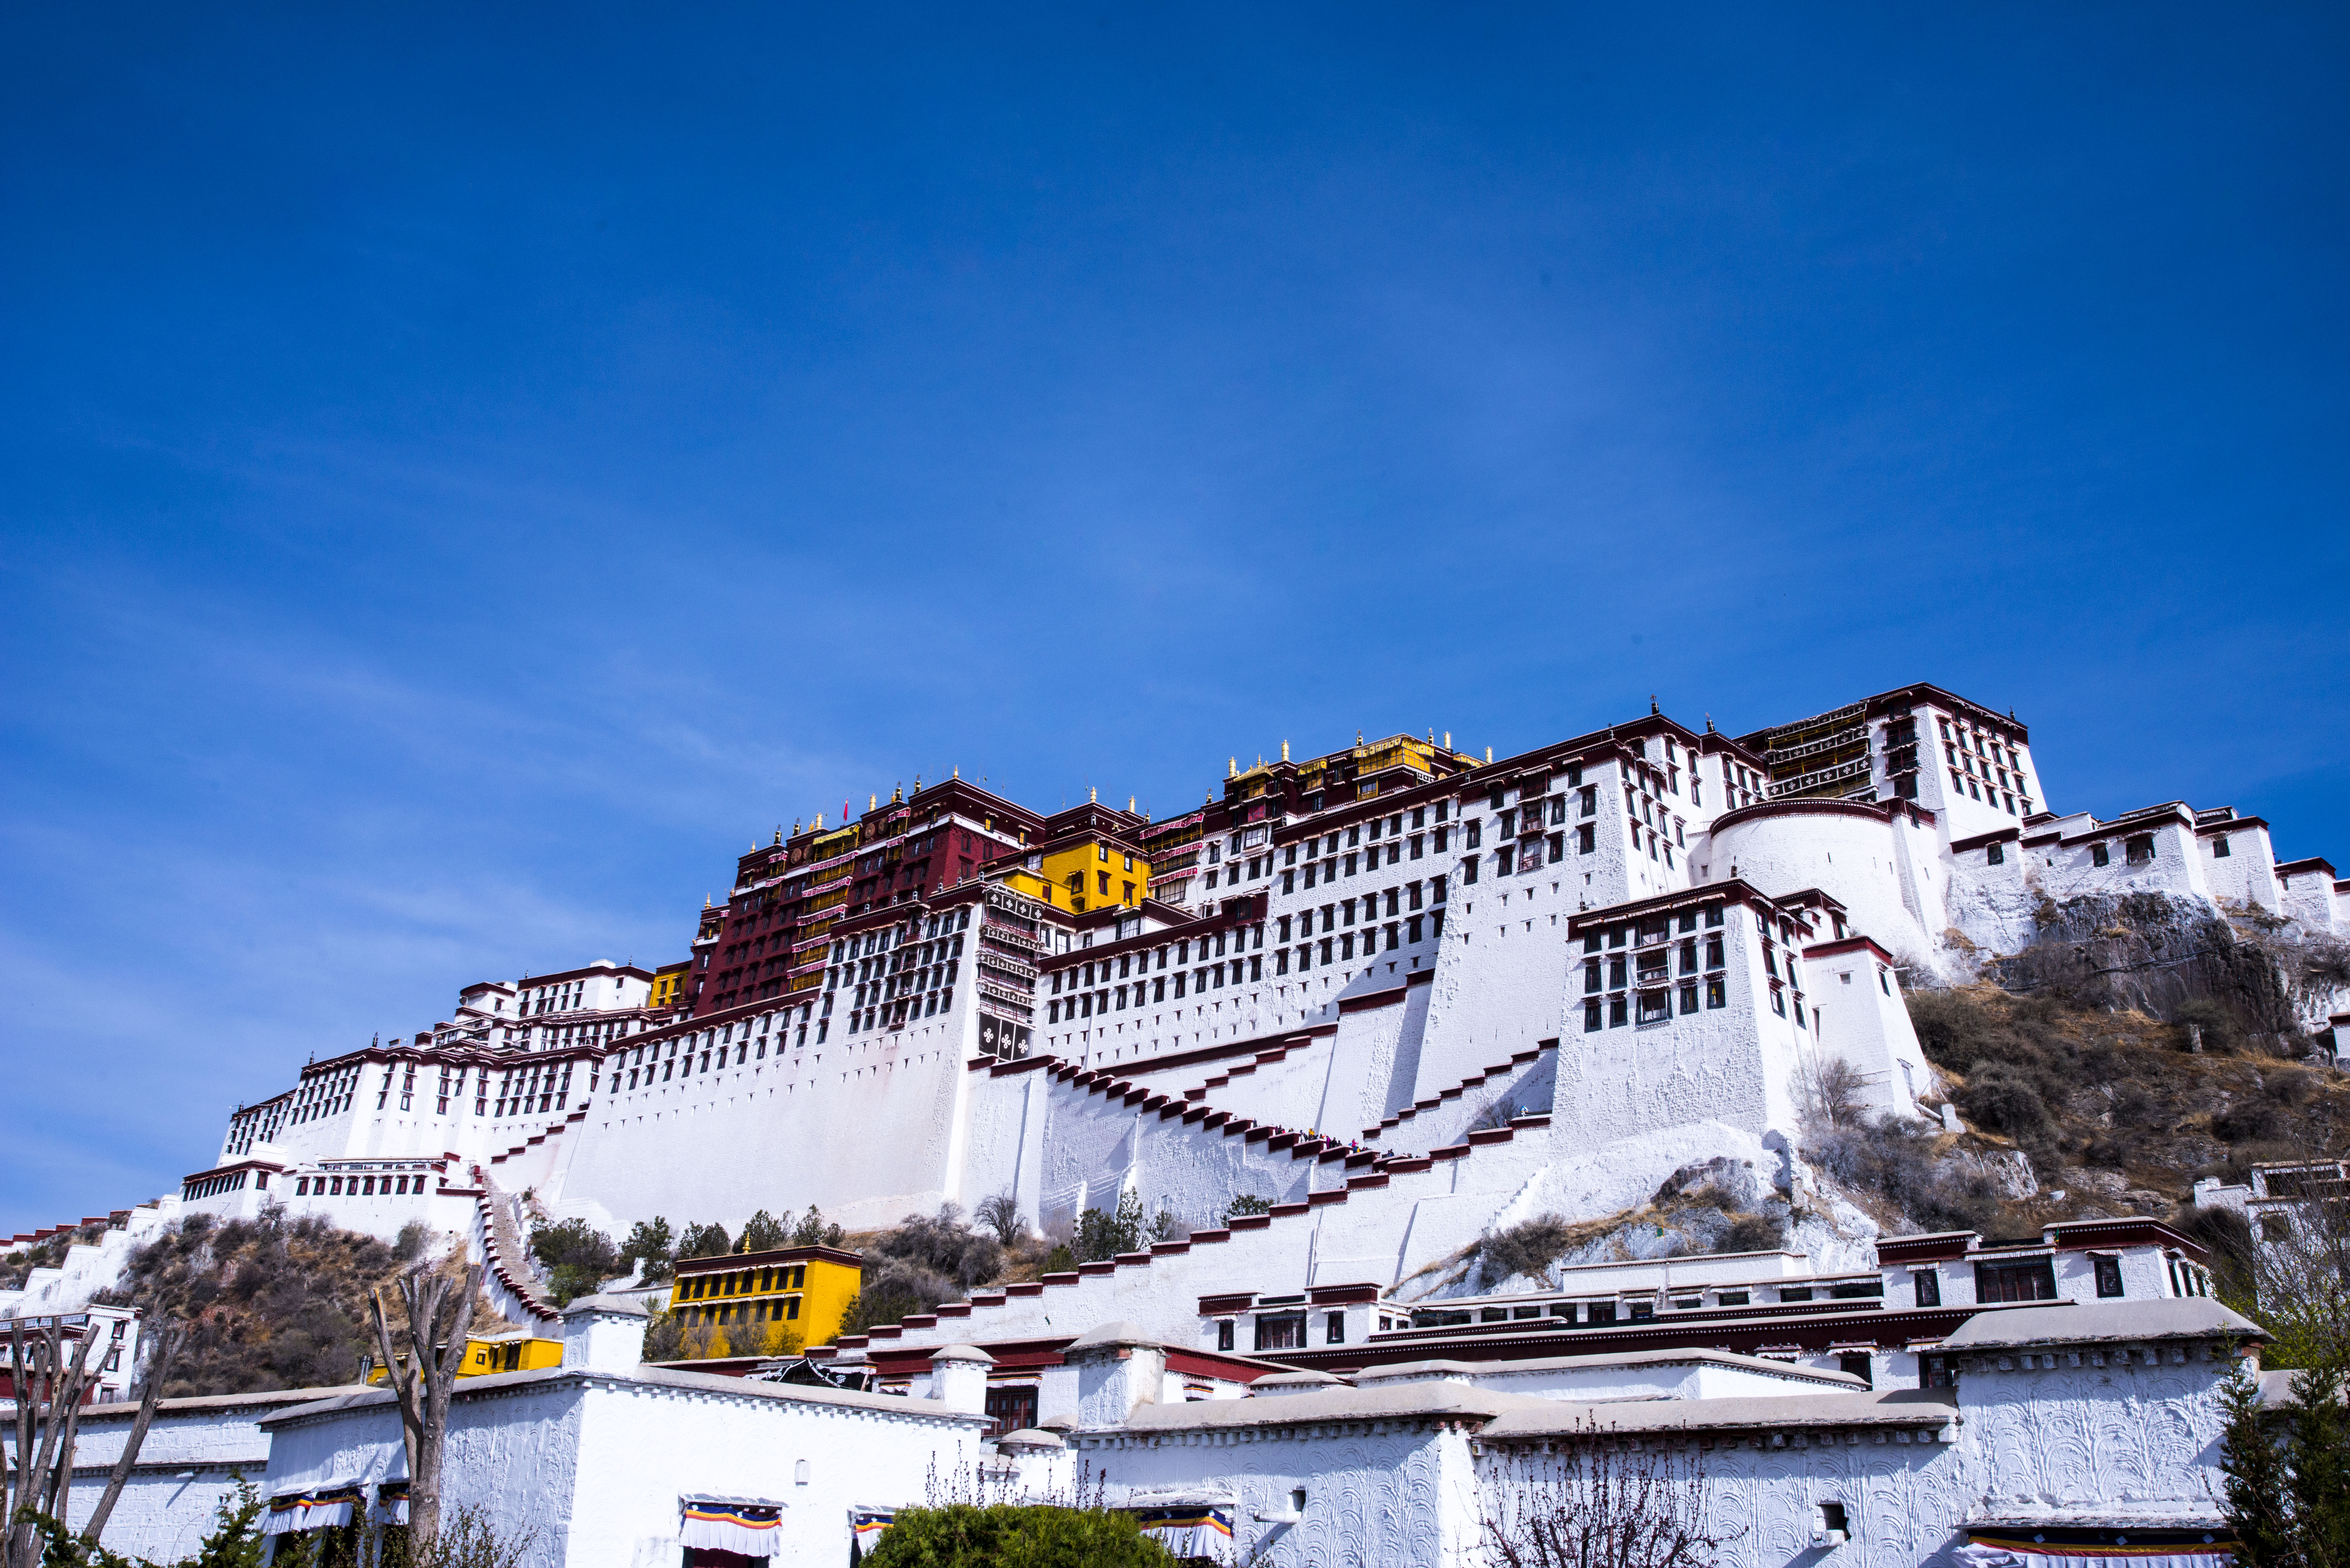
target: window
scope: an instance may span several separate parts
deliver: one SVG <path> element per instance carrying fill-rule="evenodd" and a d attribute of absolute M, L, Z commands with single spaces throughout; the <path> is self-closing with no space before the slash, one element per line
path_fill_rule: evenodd
<path fill-rule="evenodd" d="M 1706 981 L 1706 1005 L 1709 1010 L 1726 1008 L 1726 983 L 1721 978 L 1711 978 Z"/>
<path fill-rule="evenodd" d="M 1659 990 L 1638 992 L 1638 1021 L 1643 1024 L 1665 1020 L 1670 1016 L 1669 999 L 1667 991 Z"/>
<path fill-rule="evenodd" d="M 1596 853 L 1596 826 L 1588 823 L 1579 827 L 1577 833 L 1577 853 L 1585 855 Z"/>
<path fill-rule="evenodd" d="M 2093 866 L 2103 867 L 2109 865 L 2110 857 L 2107 846 L 2103 843 L 2097 843 L 2091 846 L 2091 857 Z"/>
<path fill-rule="evenodd" d="M 1235 1324 L 1232 1320 L 1228 1319 L 1218 1322 L 1218 1350 L 1229 1352 L 1235 1348 Z"/>
<path fill-rule="evenodd" d="M 2123 1296 L 2125 1293 L 2120 1261 L 2117 1257 L 2094 1256 L 2093 1260 L 2096 1293 L 2100 1298 Z"/>
<path fill-rule="evenodd" d="M 1920 1308 L 1938 1307 L 1940 1303 L 1939 1274 L 1934 1269 L 1915 1271 L 1912 1275 L 1915 1305 Z"/>
<path fill-rule="evenodd" d="M 1920 1387 L 1954 1387 L 1959 1378 L 1954 1356 L 1944 1355 L 1927 1355 L 1920 1358 Z"/>
<path fill-rule="evenodd" d="M 1863 1352 L 1839 1354 L 1839 1370 L 1861 1379 L 1865 1386 L 1873 1387 L 1873 1368 L 1872 1356 Z M 1841 1512 L 1840 1506 L 1825 1505 Z M 1843 1528 L 1840 1521 L 1831 1528 Z"/>
<path fill-rule="evenodd" d="M 1305 1318 L 1302 1314 L 1262 1315 L 1255 1320 L 1255 1348 L 1258 1352 L 1284 1349 L 1301 1349 L 1305 1347 Z"/>
<path fill-rule="evenodd" d="M 1977 1293 L 1979 1305 L 2056 1299 L 2051 1259 L 2042 1259 L 2009 1263 L 1978 1263 L 1977 1268 Z"/>
<path fill-rule="evenodd" d="M 2212 854 L 2214 857 L 2229 857 L 2231 853 L 2229 837 L 2220 835 L 2212 840 Z"/>
<path fill-rule="evenodd" d="M 1332 1345 L 1340 1345 L 1346 1342 L 1344 1312 L 1332 1312 L 1327 1314 L 1326 1326 L 1326 1343 Z"/>
<path fill-rule="evenodd" d="M 2004 846 L 2002 843 L 1994 842 L 1988 846 L 1986 853 L 1986 864 L 1996 865 L 2003 864 L 2004 857 Z"/>
<path fill-rule="evenodd" d="M 1679 1012 L 1685 1015 L 1693 1013 L 1699 1010 L 1699 988 L 1694 982 L 1685 982 L 1679 988 Z"/>
<path fill-rule="evenodd" d="M 2126 840 L 2126 856 L 2127 864 L 2147 864 L 2156 859 L 2155 838 L 2149 835 L 2133 836 Z"/>
<path fill-rule="evenodd" d="M 1617 1305 L 1612 1303 L 1592 1303 L 1586 1309 L 1586 1322 L 1591 1324 L 1612 1324 L 1617 1320 Z"/>
<path fill-rule="evenodd" d="M 1602 1009 L 1600 1002 L 1594 1000 L 1585 1003 L 1585 1032 L 1596 1032 L 1602 1028 Z"/>

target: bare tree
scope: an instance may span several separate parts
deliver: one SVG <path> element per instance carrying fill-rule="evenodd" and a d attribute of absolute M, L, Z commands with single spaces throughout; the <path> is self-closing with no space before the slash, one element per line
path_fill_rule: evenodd
<path fill-rule="evenodd" d="M 1014 1192 L 1007 1190 L 984 1199 L 976 1207 L 973 1217 L 977 1222 L 993 1232 L 1002 1245 L 1008 1249 L 1015 1246 L 1024 1235 L 1026 1228 L 1020 1212 L 1017 1198 Z"/>
<path fill-rule="evenodd" d="M 381 1286 L 369 1294 L 375 1326 L 389 1380 L 399 1402 L 410 1478 L 409 1524 L 411 1551 L 429 1558 L 440 1523 L 441 1485 L 450 1407 L 455 1381 L 466 1354 L 466 1336 L 476 1307 L 472 1272 L 457 1256 L 439 1265 L 412 1269 L 395 1282 L 406 1316 L 404 1330 L 410 1354 L 404 1359 L 394 1352 L 392 1332 L 384 1308 Z"/>
<path fill-rule="evenodd" d="M 2262 1173 L 2269 1199 L 2253 1217 L 2250 1268 L 2256 1303 L 2254 1314 L 2274 1336 L 2263 1359 L 2269 1366 L 2310 1367 L 2350 1354 L 2350 1184 L 2343 1161 L 2320 1158 L 2306 1160 L 2296 1168 L 2269 1168 Z"/>
<path fill-rule="evenodd" d="M 68 1326 L 63 1314 L 34 1322 L 35 1335 L 28 1343 L 25 1320 L 11 1324 L 10 1368 L 16 1409 L 15 1490 L 6 1500 L 5 1568 L 39 1568 L 46 1543 L 31 1514 L 62 1520 L 68 1497 L 80 1410 L 88 1378 L 90 1356 L 98 1336 L 87 1315 L 68 1360 Z"/>
<path fill-rule="evenodd" d="M 142 1338 L 147 1366 L 139 1409 L 123 1447 L 109 1473 L 107 1485 L 80 1536 L 84 1543 L 96 1546 L 139 1459 L 166 1379 L 186 1339 L 185 1326 L 175 1323 L 160 1323 Z"/>
<path fill-rule="evenodd" d="M 1557 1446 L 1560 1452 L 1518 1470 L 1510 1482 L 1491 1488 L 1481 1528 L 1492 1561 L 1500 1568 L 1711 1568 L 1736 1536 L 1713 1533 L 1705 1520 L 1701 1471 L 1693 1456 L 1669 1451 L 1653 1438 L 1635 1445 L 1591 1425 L 1580 1427 Z"/>

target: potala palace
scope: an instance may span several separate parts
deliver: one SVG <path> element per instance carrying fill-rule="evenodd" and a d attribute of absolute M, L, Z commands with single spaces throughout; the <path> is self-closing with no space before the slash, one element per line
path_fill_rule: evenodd
<path fill-rule="evenodd" d="M 218 1154 L 141 1223 L 281 1206 L 390 1239 L 412 1221 L 465 1239 L 514 1324 L 562 1345 L 561 1365 L 467 1380 L 451 1470 L 490 1499 L 513 1455 L 561 1477 L 542 1561 L 639 1565 L 723 1550 L 829 1563 L 957 1465 L 1049 1489 L 1084 1464 L 1207 1556 L 1290 1563 L 1480 1563 L 1478 1521 L 1498 1489 L 1578 1432 L 1699 1463 L 1737 1538 L 1724 1562 L 1997 1563 L 2032 1556 L 2216 1563 L 2218 1389 L 2261 1335 L 2210 1297 L 2199 1248 L 2152 1217 L 2077 1221 L 2019 1241 L 1963 1233 L 1893 1237 L 1818 1185 L 1797 1148 L 1814 1085 L 1841 1062 L 1875 1110 L 1958 1127 L 1908 1021 L 1904 983 L 1965 981 L 2033 942 L 2047 907 L 2087 894 L 2156 893 L 2218 911 L 2257 908 L 2304 934 L 2350 934 L 2350 888 L 2324 860 L 2278 861 L 2260 817 L 2172 801 L 2103 819 L 2047 800 L 2026 727 L 2011 715 L 1922 684 L 1738 737 L 1648 714 L 1506 758 L 1401 734 L 1305 761 L 1235 759 L 1200 808 L 1157 820 L 1097 801 L 1043 815 L 956 777 L 872 797 L 862 815 L 776 829 L 694 919 L 684 958 L 655 969 L 603 962 L 464 986 L 445 1022 L 309 1062 L 288 1086 L 234 1109 Z M 1130 1195 L 1180 1221 L 1174 1238 L 808 1347 L 801 1375 L 641 1364 L 642 1307 L 615 1295 L 550 1307 L 517 1252 L 523 1209 L 623 1234 L 633 1221 L 819 1209 L 854 1231 L 1006 1193 L 1044 1234 Z M 1800 1220 L 1783 1250 L 1580 1263 L 1493 1282 L 1459 1265 L 1479 1239 L 1537 1217 L 1600 1221 L 1692 1180 L 1793 1202 Z M 337 1389 L 190 1412 L 180 1468 L 263 1458 L 276 1492 L 380 1487 L 404 1474 L 397 1421 L 382 1394 Z M 2350 996 L 2302 1020 L 2307 1034 L 2350 1044 Z M 733 1499 L 742 1519 L 701 1521 L 695 1499 Z"/>

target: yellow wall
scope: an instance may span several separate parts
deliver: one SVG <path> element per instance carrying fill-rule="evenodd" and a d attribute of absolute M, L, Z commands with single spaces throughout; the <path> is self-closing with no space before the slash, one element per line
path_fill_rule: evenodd
<path fill-rule="evenodd" d="M 1114 843 L 1090 839 L 1044 855 L 1041 876 L 1055 890 L 1054 906 L 1079 912 L 1119 904 L 1137 908 L 1149 892 L 1149 863 L 1146 857 L 1126 851 Z M 1072 877 L 1081 878 L 1081 892 L 1069 887 Z M 1102 878 L 1107 877 L 1107 892 L 1104 895 Z"/>
<path fill-rule="evenodd" d="M 680 966 L 677 970 L 657 972 L 653 978 L 647 1006 L 657 1011 L 675 1004 L 681 981 L 690 971 L 690 966 Z"/>
<path fill-rule="evenodd" d="M 860 1282 L 860 1268 L 818 1257 L 734 1269 L 680 1273 L 669 1305 L 686 1327 L 710 1324 L 725 1345 L 712 1344 L 713 1355 L 785 1354 L 808 1345 L 830 1343 Z M 692 1294 L 696 1282 L 702 1282 L 702 1294 Z"/>
<path fill-rule="evenodd" d="M 561 1366 L 564 1356 L 561 1340 L 536 1337 L 489 1340 L 468 1337 L 466 1356 L 458 1372 L 460 1377 L 487 1375 L 513 1370 L 535 1370 Z M 384 1367 L 376 1366 L 369 1372 L 368 1382 L 380 1385 L 388 1381 Z"/>

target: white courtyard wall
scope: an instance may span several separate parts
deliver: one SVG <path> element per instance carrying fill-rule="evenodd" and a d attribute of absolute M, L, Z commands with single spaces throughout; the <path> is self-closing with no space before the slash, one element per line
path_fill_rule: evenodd
<path fill-rule="evenodd" d="M 1781 1568 L 1782 1564 L 1832 1561 L 1846 1568 L 1915 1568 L 1927 1563 L 1953 1563 L 1969 1499 L 1960 1451 L 1950 1443 L 1898 1442 L 1892 1435 L 1796 1431 L 1758 1448 L 1751 1438 L 1725 1438 L 1693 1456 L 1703 1482 L 1706 1526 L 1730 1540 L 1715 1560 L 1721 1568 Z M 1512 1450 L 1489 1452 L 1479 1459 L 1480 1493 L 1498 1503 L 1503 1492 L 1539 1483 L 1567 1460 Z M 1841 1501 L 1852 1526 L 1852 1540 L 1826 1554 L 1812 1543 L 1817 1503 Z"/>
<path fill-rule="evenodd" d="M 1129 1490 L 1229 1486 L 1236 1493 L 1234 1558 L 1285 1568 L 1380 1568 L 1407 1563 L 1435 1568 L 1471 1568 L 1474 1547 L 1474 1477 L 1466 1434 L 1419 1422 L 1345 1423 L 1343 1436 L 1315 1438 L 1289 1430 L 1081 1437 L 1080 1452 L 1107 1477 L 1114 1497 Z M 1303 1515 L 1295 1524 L 1267 1524 L 1253 1516 L 1287 1512 L 1294 1488 L 1308 1493 Z"/>
<path fill-rule="evenodd" d="M 320 1397 L 324 1389 L 161 1402 L 141 1448 L 140 1459 L 109 1518 L 101 1543 L 114 1552 L 148 1562 L 174 1563 L 193 1555 L 203 1535 L 216 1526 L 218 1504 L 235 1496 L 238 1474 L 259 1485 L 267 1461 L 269 1442 L 257 1423 L 269 1415 Z M 67 1522 L 77 1531 L 85 1525 L 104 1490 L 136 1415 L 135 1404 L 92 1407 L 81 1417 Z"/>

